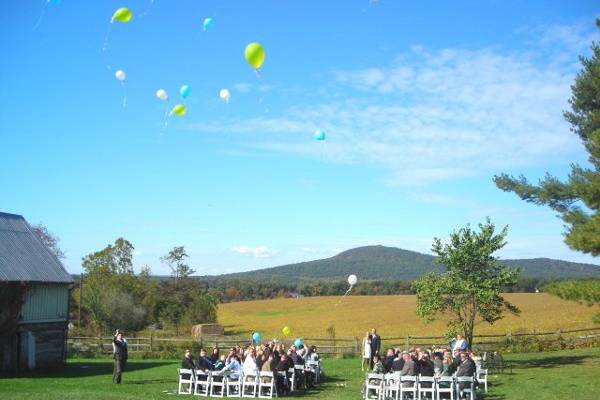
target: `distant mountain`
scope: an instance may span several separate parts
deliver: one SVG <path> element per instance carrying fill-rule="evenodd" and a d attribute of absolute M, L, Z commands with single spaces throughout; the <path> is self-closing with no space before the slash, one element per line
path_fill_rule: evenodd
<path fill-rule="evenodd" d="M 277 281 L 294 279 L 309 280 L 333 280 L 344 279 L 350 274 L 355 274 L 362 280 L 413 280 L 431 271 L 441 272 L 444 268 L 434 263 L 435 258 L 429 255 L 402 249 L 377 245 L 360 247 L 348 250 L 329 258 L 233 274 L 221 275 L 212 278 L 223 279 L 238 279 L 270 280 Z M 600 279 L 600 265 L 586 264 L 543 258 L 534 259 L 509 259 L 500 261 L 513 268 L 517 267 L 521 268 L 521 277 L 545 280 L 595 277 Z"/>

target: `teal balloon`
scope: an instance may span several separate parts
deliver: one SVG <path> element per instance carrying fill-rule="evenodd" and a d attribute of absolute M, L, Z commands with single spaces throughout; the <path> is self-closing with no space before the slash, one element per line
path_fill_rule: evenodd
<path fill-rule="evenodd" d="M 320 141 L 325 140 L 325 136 L 326 136 L 324 131 L 322 130 L 317 130 L 316 132 L 315 130 L 314 136 L 315 140 L 319 140 Z"/>
<path fill-rule="evenodd" d="M 297 348 L 303 345 L 303 343 L 302 339 L 299 338 L 295 340 L 294 344 Z"/>
<path fill-rule="evenodd" d="M 256 342 L 260 342 L 261 340 L 261 334 L 258 332 L 254 332 L 252 336 L 253 341 Z"/>
<path fill-rule="evenodd" d="M 61 0 L 47 0 L 47 2 L 53 4 L 57 5 L 60 4 Z"/>
<path fill-rule="evenodd" d="M 181 97 L 185 99 L 186 98 L 188 97 L 191 91 L 191 88 L 187 85 L 182 85 L 180 89 L 180 93 Z"/>
<path fill-rule="evenodd" d="M 213 23 L 213 19 L 209 17 L 208 17 L 204 19 L 203 23 L 203 27 L 204 31 L 205 31 L 212 27 Z"/>

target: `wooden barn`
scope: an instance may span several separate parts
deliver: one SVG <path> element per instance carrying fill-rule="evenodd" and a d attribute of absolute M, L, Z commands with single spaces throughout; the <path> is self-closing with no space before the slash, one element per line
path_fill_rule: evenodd
<path fill-rule="evenodd" d="M 66 352 L 67 327 L 69 315 L 69 296 L 73 280 L 56 256 L 45 246 L 22 216 L 0 212 L 0 372 L 14 372 L 31 369 L 61 366 L 65 363 Z"/>

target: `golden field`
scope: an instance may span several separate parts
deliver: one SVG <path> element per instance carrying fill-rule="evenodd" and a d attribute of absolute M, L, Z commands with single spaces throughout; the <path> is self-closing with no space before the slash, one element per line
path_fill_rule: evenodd
<path fill-rule="evenodd" d="M 366 331 L 372 327 L 377 327 L 380 334 L 384 337 L 413 335 L 430 336 L 443 335 L 445 328 L 445 321 L 440 318 L 428 326 L 415 315 L 415 295 L 398 295 L 396 296 L 348 296 L 340 304 L 340 297 L 312 297 L 297 299 L 280 299 L 238 302 L 219 305 L 218 320 L 225 327 L 226 333 L 238 334 L 256 331 L 260 331 L 264 338 L 278 338 L 282 336 L 281 329 L 286 325 L 293 331 L 291 336 L 302 337 L 327 337 L 326 329 L 331 325 L 335 326 L 336 337 L 362 337 Z M 476 327 L 476 334 L 488 334 L 551 331 L 593 327 L 592 316 L 599 312 L 598 306 L 592 307 L 563 300 L 545 293 L 506 294 L 505 298 L 521 309 L 521 316 L 508 315 L 493 325 L 481 324 Z"/>

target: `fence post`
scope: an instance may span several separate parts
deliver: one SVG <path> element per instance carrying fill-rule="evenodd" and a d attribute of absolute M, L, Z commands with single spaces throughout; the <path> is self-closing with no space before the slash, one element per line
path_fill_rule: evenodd
<path fill-rule="evenodd" d="M 152 353 L 153 349 L 153 332 L 151 332 L 150 339 L 150 350 Z"/>
<path fill-rule="evenodd" d="M 410 348 L 410 335 L 407 335 L 406 338 L 406 350 L 409 350 Z"/>

